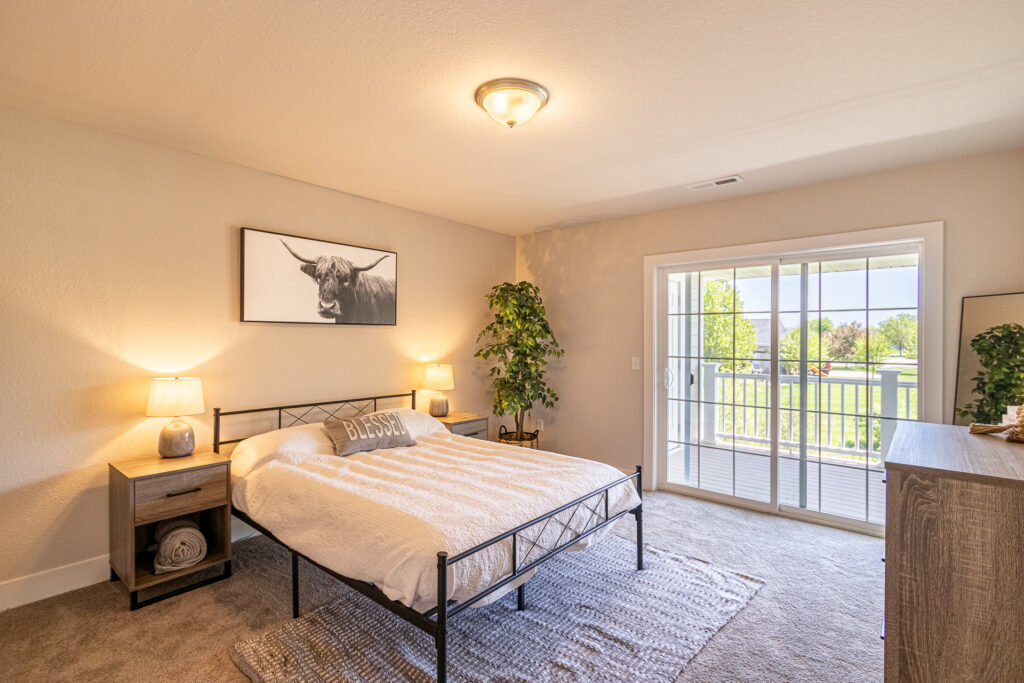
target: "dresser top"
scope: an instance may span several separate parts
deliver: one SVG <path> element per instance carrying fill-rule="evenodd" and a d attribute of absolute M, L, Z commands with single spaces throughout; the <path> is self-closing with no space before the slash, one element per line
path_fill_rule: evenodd
<path fill-rule="evenodd" d="M 896 431 L 885 462 L 886 468 L 923 468 L 951 473 L 970 478 L 999 479 L 1006 483 L 1024 485 L 1024 444 L 1006 442 L 1002 435 L 971 435 L 967 427 L 916 422 L 901 422 Z"/>

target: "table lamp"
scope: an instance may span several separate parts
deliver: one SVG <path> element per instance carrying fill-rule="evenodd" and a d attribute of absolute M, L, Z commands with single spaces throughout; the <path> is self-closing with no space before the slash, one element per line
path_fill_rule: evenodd
<path fill-rule="evenodd" d="M 150 417 L 170 417 L 175 418 L 160 431 L 158 452 L 163 457 L 170 458 L 188 456 L 194 451 L 195 443 L 193 428 L 179 418 L 182 416 L 197 415 L 205 412 L 201 383 L 200 378 L 190 377 L 175 377 L 173 378 L 156 378 L 152 380 L 146 415 Z"/>
<path fill-rule="evenodd" d="M 428 411 L 431 416 L 438 417 L 445 417 L 449 411 L 448 401 L 442 392 L 454 389 L 453 369 L 451 365 L 430 364 L 426 366 L 425 373 L 424 388 L 435 392 L 429 403 Z"/>

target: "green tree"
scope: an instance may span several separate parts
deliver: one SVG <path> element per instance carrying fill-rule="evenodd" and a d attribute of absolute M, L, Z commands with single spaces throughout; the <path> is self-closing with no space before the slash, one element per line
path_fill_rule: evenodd
<path fill-rule="evenodd" d="M 704 283 L 703 308 L 704 313 L 732 313 L 735 309 L 736 315 L 703 315 L 703 354 L 704 358 L 723 359 L 721 370 L 726 371 L 745 372 L 750 370 L 752 363 L 748 360 L 739 360 L 734 363 L 729 359 L 736 358 L 751 359 L 757 347 L 755 327 L 751 321 L 739 314 L 743 312 L 743 303 L 729 282 L 715 280 Z"/>
<path fill-rule="evenodd" d="M 832 360 L 853 360 L 857 343 L 865 334 L 863 326 L 860 322 L 855 321 L 838 325 L 828 332 L 826 343 L 829 357 Z"/>
<path fill-rule="evenodd" d="M 862 335 L 857 339 L 851 360 L 863 362 L 879 362 L 892 356 L 895 351 L 878 327 L 871 327 L 866 334 Z M 868 347 L 870 344 L 870 357 L 868 357 Z"/>
<path fill-rule="evenodd" d="M 834 324 L 827 316 L 822 318 L 818 318 L 808 321 L 808 328 L 818 335 L 826 334 L 830 332 L 834 329 Z"/>
<path fill-rule="evenodd" d="M 488 295 L 489 308 L 494 311 L 494 320 L 480 332 L 477 341 L 486 340 L 474 355 L 483 359 L 494 359 L 495 363 L 490 369 L 489 374 L 494 391 L 493 410 L 496 415 L 514 415 L 517 440 L 523 441 L 525 416 L 535 402 L 550 408 L 558 401 L 558 396 L 545 382 L 544 375 L 548 357 L 561 357 L 565 353 L 559 346 L 546 318 L 546 312 L 537 287 L 525 280 L 516 284 L 507 282 L 495 286 Z"/>
<path fill-rule="evenodd" d="M 808 358 L 811 365 L 817 366 L 819 358 L 826 356 L 827 346 L 822 335 L 828 336 L 834 328 L 834 324 L 828 317 L 808 321 L 808 336 L 807 340 Z M 801 329 L 797 327 L 787 331 L 780 341 L 779 356 L 782 361 L 780 365 L 783 372 L 792 374 L 799 372 L 799 360 L 801 356 Z"/>
<path fill-rule="evenodd" d="M 917 355 L 918 323 L 916 314 L 900 313 L 881 322 L 878 327 L 880 333 L 890 347 L 896 349 L 901 357 L 907 354 L 913 357 Z"/>
<path fill-rule="evenodd" d="M 793 374 L 799 372 L 799 363 L 797 362 L 801 355 L 801 332 L 799 327 L 790 329 L 782 338 L 779 345 L 780 371 L 784 373 Z"/>

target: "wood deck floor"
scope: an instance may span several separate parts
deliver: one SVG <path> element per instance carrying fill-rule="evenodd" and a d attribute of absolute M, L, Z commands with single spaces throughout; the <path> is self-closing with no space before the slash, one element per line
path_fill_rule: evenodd
<path fill-rule="evenodd" d="M 698 449 L 691 446 L 690 482 L 686 480 L 684 454 L 681 448 L 669 453 L 668 480 L 673 483 L 686 484 L 702 489 L 764 502 L 770 501 L 770 459 L 767 453 L 738 452 L 702 446 Z M 810 459 L 807 465 L 807 509 L 881 524 L 885 523 L 885 499 L 884 470 L 872 468 L 856 468 Z M 780 485 L 780 503 L 799 508 L 799 459 L 789 456 L 781 456 L 779 469 Z"/>

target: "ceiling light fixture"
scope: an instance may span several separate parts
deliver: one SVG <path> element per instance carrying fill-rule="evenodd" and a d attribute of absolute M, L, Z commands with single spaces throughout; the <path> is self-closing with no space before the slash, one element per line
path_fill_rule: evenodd
<path fill-rule="evenodd" d="M 495 121 L 512 128 L 527 122 L 547 103 L 549 96 L 547 91 L 543 86 L 528 80 L 513 78 L 501 78 L 484 83 L 477 90 L 475 96 L 477 104 L 487 112 Z"/>

